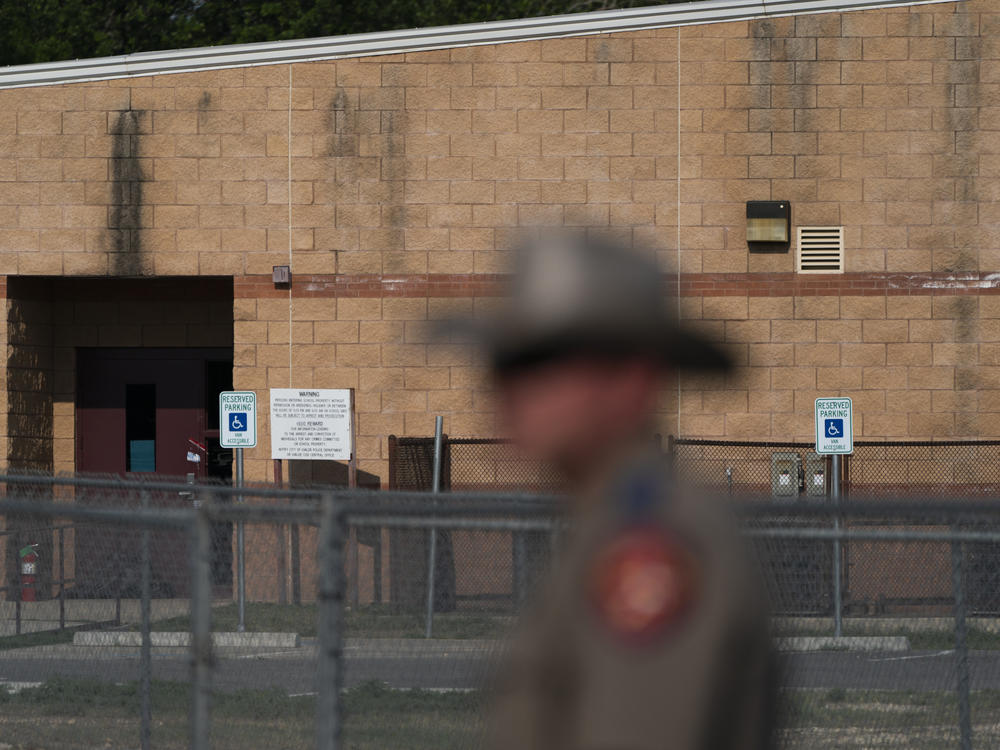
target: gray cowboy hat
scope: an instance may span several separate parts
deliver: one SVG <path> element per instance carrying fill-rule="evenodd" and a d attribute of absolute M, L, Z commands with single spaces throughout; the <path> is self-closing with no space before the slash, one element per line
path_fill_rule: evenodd
<path fill-rule="evenodd" d="M 499 310 L 490 318 L 449 322 L 443 329 L 466 337 L 482 345 L 491 357 L 495 369 L 502 372 L 570 356 L 583 354 L 611 358 L 639 355 L 647 356 L 671 368 L 723 371 L 730 367 L 729 358 L 717 346 L 683 327 L 669 309 L 661 271 L 651 257 L 599 240 L 580 236 L 563 235 L 542 237 L 518 248 L 514 270 Z"/>

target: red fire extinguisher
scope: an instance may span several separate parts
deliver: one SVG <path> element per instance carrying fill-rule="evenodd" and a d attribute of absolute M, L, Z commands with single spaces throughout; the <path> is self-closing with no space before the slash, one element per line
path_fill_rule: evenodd
<path fill-rule="evenodd" d="M 19 550 L 21 576 L 20 580 L 21 596 L 21 601 L 28 602 L 37 601 L 37 585 L 38 563 L 39 558 L 36 545 L 29 545 Z"/>

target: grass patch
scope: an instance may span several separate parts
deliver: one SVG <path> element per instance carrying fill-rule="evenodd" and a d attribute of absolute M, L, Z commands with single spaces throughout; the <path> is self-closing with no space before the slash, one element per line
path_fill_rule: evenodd
<path fill-rule="evenodd" d="M 911 648 L 915 650 L 947 650 L 955 648 L 955 640 L 954 633 L 950 631 L 940 631 L 938 632 L 915 632 L 906 634 L 910 640 Z M 969 649 L 976 650 L 1000 650 L 1000 634 L 993 633 L 973 628 L 967 631 L 967 644 Z"/>
<path fill-rule="evenodd" d="M 781 737 L 783 747 L 817 750 L 905 747 L 920 750 L 957 745 L 957 709 L 953 692 L 874 691 L 830 689 L 785 691 Z M 37 688 L 10 695 L 0 691 L 0 735 L 10 748 L 130 748 L 138 745 L 140 704 L 137 686 L 77 680 L 53 680 Z M 344 693 L 344 750 L 475 750 L 481 738 L 484 697 L 478 692 L 439 693 L 424 691 L 398 691 L 370 682 Z M 251 748 L 313 749 L 315 698 L 288 696 L 278 691 L 247 690 L 213 696 L 212 747 L 236 750 Z M 169 750 L 185 748 L 188 743 L 189 690 L 186 684 L 157 682 L 153 684 L 153 746 Z M 973 692 L 972 714 L 977 747 L 996 747 L 1000 738 L 1000 690 Z"/>
<path fill-rule="evenodd" d="M 0 650 L 4 650 L 64 644 L 72 642 L 74 630 L 65 628 L 63 631 L 46 631 L 10 636 L 0 637 Z"/>
<path fill-rule="evenodd" d="M 783 695 L 783 714 L 780 733 L 783 747 L 831 750 L 835 748 L 874 748 L 905 747 L 909 750 L 937 750 L 943 747 L 956 747 L 959 741 L 957 700 L 954 692 L 881 691 L 836 689 L 788 690 Z M 996 747 L 1000 741 L 1000 690 L 984 690 L 972 692 L 971 702 L 975 747 Z"/>
<path fill-rule="evenodd" d="M 122 748 L 138 746 L 140 701 L 137 685 L 58 679 L 13 695 L 0 691 L 0 735 L 11 748 Z M 388 747 L 417 750 L 466 750 L 476 745 L 480 727 L 481 697 L 476 693 L 440 693 L 390 690 L 373 682 L 344 693 L 344 750 L 383 750 Z M 290 697 L 279 691 L 246 690 L 214 695 L 212 706 L 212 745 L 218 749 L 281 748 L 310 750 L 315 747 L 315 697 Z M 185 684 L 156 682 L 152 686 L 153 727 L 152 740 L 153 747 L 179 750 L 188 746 L 189 688 Z"/>
<path fill-rule="evenodd" d="M 424 616 L 417 614 L 401 614 L 383 606 L 367 606 L 356 610 L 347 611 L 344 616 L 345 636 L 357 638 L 423 638 L 425 631 Z M 303 637 L 316 637 L 318 612 L 315 604 L 285 605 L 262 603 L 247 603 L 246 608 L 246 628 L 248 632 L 294 632 Z M 510 616 L 476 613 L 442 613 L 434 617 L 434 634 L 436 638 L 457 639 L 493 638 L 503 636 L 511 627 L 514 618 Z M 223 632 L 237 631 L 238 611 L 236 605 L 224 605 L 212 609 L 212 630 Z M 189 617 L 185 615 L 154 622 L 151 629 L 158 632 L 188 631 L 190 627 Z"/>
<path fill-rule="evenodd" d="M 916 750 L 928 750 L 957 745 L 957 709 L 954 692 L 879 691 L 828 689 L 784 691 L 781 731 L 782 747 L 819 750 L 903 747 Z M 138 745 L 140 704 L 137 686 L 78 680 L 52 680 L 37 688 L 11 695 L 0 691 L 0 736 L 10 748 L 130 748 Z M 344 750 L 475 750 L 481 738 L 484 697 L 478 692 L 437 693 L 426 691 L 398 691 L 370 682 L 344 693 Z M 236 750 L 254 748 L 313 749 L 315 697 L 290 697 L 278 691 L 247 690 L 213 696 L 212 747 Z M 185 748 L 188 743 L 189 690 L 186 684 L 157 682 L 153 684 L 153 746 L 169 750 Z M 995 747 L 1000 743 L 1000 690 L 973 692 L 972 712 L 976 746 Z"/>

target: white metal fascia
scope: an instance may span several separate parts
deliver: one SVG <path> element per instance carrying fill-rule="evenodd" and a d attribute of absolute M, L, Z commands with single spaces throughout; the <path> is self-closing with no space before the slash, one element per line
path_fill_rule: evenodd
<path fill-rule="evenodd" d="M 138 53 L 111 57 L 0 67 L 0 88 L 35 86 L 204 70 L 392 54 L 467 46 L 505 43 L 538 39 L 755 19 L 785 15 L 847 11 L 965 1 L 961 0 L 705 0 L 696 2 L 503 21 L 297 40 Z"/>

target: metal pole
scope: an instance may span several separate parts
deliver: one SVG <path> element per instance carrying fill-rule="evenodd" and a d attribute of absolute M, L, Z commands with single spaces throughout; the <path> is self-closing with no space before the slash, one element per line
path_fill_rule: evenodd
<path fill-rule="evenodd" d="M 291 600 L 293 605 L 301 605 L 301 569 L 299 525 L 293 522 L 290 526 L 289 538 L 290 542 L 291 572 Z"/>
<path fill-rule="evenodd" d="M 360 605 L 360 569 L 358 532 L 356 527 L 351 526 L 348 532 L 349 536 L 348 541 L 350 559 L 349 564 L 350 576 L 348 587 L 352 609 L 356 611 Z M 351 452 L 348 464 L 348 487 L 353 490 L 357 488 L 357 460 L 356 437 L 355 394 L 353 387 L 350 391 L 350 428 Z"/>
<path fill-rule="evenodd" d="M 525 532 L 512 531 L 513 573 L 512 578 L 513 602 L 516 608 L 524 602 L 528 587 L 526 571 L 527 563 L 527 553 Z"/>
<path fill-rule="evenodd" d="M 237 582 L 238 616 L 237 632 L 245 632 L 246 580 L 245 557 L 245 523 L 242 519 L 237 524 Z M 242 489 L 244 485 L 244 448 L 235 448 L 235 481 L 237 489 Z M 237 504 L 242 505 L 245 499 L 240 491 L 236 497 Z"/>
<path fill-rule="evenodd" d="M 334 495 L 325 492 L 321 498 L 321 514 L 318 538 L 319 585 L 318 596 L 318 630 L 319 648 L 317 669 L 318 693 L 316 712 L 316 750 L 339 750 L 341 730 L 340 695 L 343 681 L 342 664 L 342 616 L 345 580 L 343 566 L 345 535 L 343 516 L 338 512 Z"/>
<path fill-rule="evenodd" d="M 191 618 L 192 700 L 191 723 L 191 750 L 209 750 L 212 661 L 210 551 L 210 524 L 205 501 L 195 512 L 192 528 L 191 555 Z"/>
<path fill-rule="evenodd" d="M 141 591 L 140 610 L 141 630 L 140 679 L 139 687 L 141 707 L 141 719 L 140 732 L 141 750 L 151 750 L 151 673 L 152 669 L 151 652 L 151 532 L 147 525 L 142 531 L 141 538 Z M 149 508 L 149 494 L 144 490 L 141 495 L 141 502 L 144 510 Z"/>
<path fill-rule="evenodd" d="M 833 597 L 834 619 L 834 636 L 839 639 L 842 635 L 842 619 L 841 562 L 842 556 L 840 539 L 838 535 L 833 541 Z M 830 500 L 839 508 L 841 501 L 841 456 L 834 453 L 831 457 L 831 475 Z M 838 512 L 834 517 L 834 529 L 839 532 L 840 526 L 840 517 Z"/>
<path fill-rule="evenodd" d="M 57 533 L 58 543 L 59 565 L 59 631 L 65 630 L 65 571 L 64 556 L 65 552 L 64 533 L 64 527 L 60 526 Z"/>
<path fill-rule="evenodd" d="M 963 549 L 961 542 L 953 542 L 951 546 L 952 572 L 954 595 L 954 606 L 957 680 L 957 691 L 960 732 L 960 750 L 972 750 L 972 732 L 970 698 L 970 681 L 967 644 L 967 633 L 964 592 Z"/>
<path fill-rule="evenodd" d="M 428 555 L 427 560 L 427 588 L 425 638 L 431 638 L 433 634 L 433 623 L 435 592 L 435 575 L 436 563 L 437 529 L 432 526 L 429 531 Z M 432 492 L 436 494 L 440 492 L 441 480 L 442 452 L 443 417 L 437 416 L 435 420 L 435 431 L 432 482 Z"/>
<path fill-rule="evenodd" d="M 284 524 L 275 524 L 277 535 L 278 567 L 278 604 L 288 604 L 288 577 L 287 542 Z M 283 467 L 281 459 L 273 459 L 274 484 L 280 489 L 283 485 Z"/>

